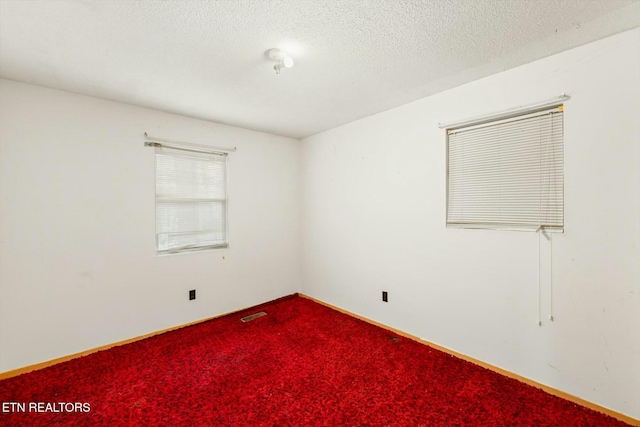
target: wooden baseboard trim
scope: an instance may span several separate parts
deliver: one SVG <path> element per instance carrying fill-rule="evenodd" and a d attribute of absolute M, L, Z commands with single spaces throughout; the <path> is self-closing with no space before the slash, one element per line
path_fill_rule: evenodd
<path fill-rule="evenodd" d="M 492 371 L 540 389 L 552 395 L 569 401 L 576 404 L 610 416 L 633 426 L 640 427 L 640 420 L 631 417 L 562 391 L 498 367 L 431 342 L 425 340 L 405 332 L 367 318 L 304 294 L 299 294 L 300 297 L 308 299 L 327 307 L 363 321 L 390 331 L 396 334 L 436 349 L 448 354 L 483 367 Z"/>
<path fill-rule="evenodd" d="M 6 379 L 37 370 L 41 369 L 74 359 L 89 355 L 90 354 L 131 343 L 162 334 L 215 319 L 235 314 L 248 310 L 256 309 L 267 304 L 297 296 L 298 293 L 286 296 L 267 302 L 256 305 L 235 310 L 218 315 L 202 319 L 172 327 L 112 343 L 80 352 L 64 356 L 43 362 L 0 373 L 0 380 Z"/>

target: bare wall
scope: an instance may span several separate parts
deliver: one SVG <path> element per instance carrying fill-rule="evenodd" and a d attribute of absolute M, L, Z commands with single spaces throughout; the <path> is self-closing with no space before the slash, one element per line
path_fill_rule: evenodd
<path fill-rule="evenodd" d="M 295 140 L 11 81 L 3 79 L 0 83 L 0 372 L 6 371 L 264 302 L 298 291 L 300 279 L 299 142 Z M 159 257 L 155 255 L 154 150 L 143 146 L 145 131 L 154 136 L 202 144 L 239 148 L 229 159 L 229 207 L 230 249 Z M 188 302 L 188 289 L 197 289 L 197 300 Z"/>
<path fill-rule="evenodd" d="M 640 55 L 640 29 L 635 29 L 372 116 L 302 140 L 303 190 L 302 202 L 303 270 L 302 292 L 353 312 L 628 415 L 640 419 Z M 551 244 L 543 239 L 538 260 L 538 235 L 528 232 L 446 229 L 445 224 L 446 183 L 445 134 L 437 123 L 463 119 L 555 97 L 564 91 L 573 97 L 565 105 L 565 233 L 553 235 Z M 389 291 L 389 303 L 381 303 L 381 290 Z"/>

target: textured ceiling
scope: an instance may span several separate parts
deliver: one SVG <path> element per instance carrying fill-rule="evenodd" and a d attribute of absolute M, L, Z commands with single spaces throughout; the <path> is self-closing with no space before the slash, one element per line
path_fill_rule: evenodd
<path fill-rule="evenodd" d="M 85 0 L 0 0 L 0 73 L 1 77 L 297 138 L 308 136 L 512 67 L 517 66 L 640 25 L 640 3 L 636 0 L 223 0 L 215 1 Z M 273 47 L 285 48 L 296 60 L 295 67 L 276 75 L 264 52 Z"/>

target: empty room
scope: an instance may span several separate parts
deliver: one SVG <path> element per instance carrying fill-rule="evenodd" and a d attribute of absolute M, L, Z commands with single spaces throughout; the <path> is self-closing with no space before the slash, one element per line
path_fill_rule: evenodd
<path fill-rule="evenodd" d="M 0 426 L 640 426 L 640 0 L 0 0 Z"/>

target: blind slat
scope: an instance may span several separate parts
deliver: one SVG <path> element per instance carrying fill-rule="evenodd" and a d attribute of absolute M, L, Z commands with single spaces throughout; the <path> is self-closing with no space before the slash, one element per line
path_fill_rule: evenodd
<path fill-rule="evenodd" d="M 164 148 L 156 150 L 156 240 L 158 253 L 166 253 L 217 247 L 226 247 L 228 243 L 227 227 L 226 156 L 208 153 L 196 153 Z"/>
<path fill-rule="evenodd" d="M 555 108 L 546 113 L 497 123 L 458 129 L 448 134 L 448 180 L 447 225 L 498 228 L 502 226 L 514 227 L 534 225 L 561 230 L 564 226 L 563 147 L 563 110 Z"/>

